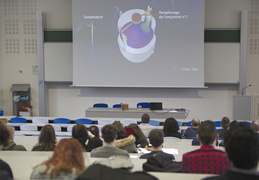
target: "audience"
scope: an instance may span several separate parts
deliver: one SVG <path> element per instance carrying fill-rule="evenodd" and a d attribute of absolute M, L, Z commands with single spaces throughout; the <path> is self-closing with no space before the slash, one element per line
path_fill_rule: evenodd
<path fill-rule="evenodd" d="M 251 129 L 252 127 L 252 129 L 256 135 L 259 141 L 259 121 L 252 121 Z"/>
<path fill-rule="evenodd" d="M 141 154 L 140 159 L 146 159 L 152 156 L 153 156 L 159 152 L 163 153 L 164 156 L 170 157 L 171 160 L 174 160 L 175 159 L 173 155 L 171 154 L 164 153 L 162 150 L 163 145 L 164 141 L 164 139 L 163 132 L 160 130 L 155 129 L 153 130 L 149 133 L 149 141 L 152 146 L 153 147 L 147 149 L 151 150 L 151 152 L 147 154 L 142 155 Z"/>
<path fill-rule="evenodd" d="M 89 127 L 89 130 L 95 137 L 100 138 L 100 134 L 99 129 L 97 126 L 93 125 Z"/>
<path fill-rule="evenodd" d="M 117 139 L 123 139 L 128 137 L 128 135 L 125 130 L 121 122 L 120 121 L 116 121 L 112 124 L 115 126 L 117 133 Z"/>
<path fill-rule="evenodd" d="M 225 146 L 226 152 L 231 164 L 231 169 L 226 171 L 223 175 L 205 178 L 207 180 L 259 180 L 259 175 L 256 171 L 258 165 L 259 155 L 259 143 L 258 139 L 252 129 L 248 126 L 244 124 L 239 124 L 235 127 L 226 132 L 224 139 L 225 139 Z"/>
<path fill-rule="evenodd" d="M 73 125 L 72 132 L 72 137 L 78 140 L 81 144 L 87 153 L 92 151 L 92 149 L 102 146 L 103 143 L 101 139 L 92 134 L 91 132 L 87 130 L 86 126 L 82 124 L 78 124 L 74 126 Z M 86 144 L 87 141 L 87 146 Z"/>
<path fill-rule="evenodd" d="M 223 117 L 221 121 L 221 126 L 222 128 L 219 132 L 218 130 L 219 138 L 223 138 L 224 137 L 224 133 L 228 130 L 230 122 L 230 119 L 227 117 Z"/>
<path fill-rule="evenodd" d="M 53 126 L 49 125 L 45 125 L 41 130 L 38 142 L 32 149 L 32 151 L 52 151 L 54 150 L 56 146 L 56 141 L 57 143 L 55 132 Z"/>
<path fill-rule="evenodd" d="M 13 179 L 13 175 L 12 171 L 10 167 L 7 163 L 0 159 L 0 179 L 7 180 L 11 180 Z M 6 127 L 6 126 L 1 123 L 0 124 L 0 150 L 8 143 L 9 139 L 9 133 Z"/>
<path fill-rule="evenodd" d="M 34 168 L 32 173 L 30 179 L 74 179 L 85 169 L 85 165 L 84 160 L 85 158 L 83 154 L 84 151 L 81 145 L 77 140 L 73 138 L 68 138 L 70 139 L 64 139 L 60 140 L 55 149 L 51 158 L 48 160 L 38 165 Z"/>
<path fill-rule="evenodd" d="M 229 128 L 228 129 L 225 133 L 230 130 L 233 129 L 234 129 L 239 125 L 238 121 L 234 120 L 230 122 L 232 123 L 229 124 Z M 219 144 L 219 146 L 224 146 L 224 138 Z"/>
<path fill-rule="evenodd" d="M 106 125 L 101 129 L 102 135 L 102 137 L 104 141 L 103 146 L 101 147 L 96 148 L 92 150 L 90 156 L 93 157 L 98 157 L 107 158 L 111 156 L 118 155 L 126 156 L 129 157 L 128 151 L 120 149 L 116 147 L 115 146 L 115 141 L 117 136 L 117 132 L 115 126 L 111 125 Z"/>
<path fill-rule="evenodd" d="M 191 120 L 193 121 L 192 122 L 191 127 L 187 128 L 184 134 L 185 138 L 187 138 L 196 137 L 196 136 L 198 129 L 198 128 L 200 124 L 200 119 L 196 118 L 195 118 Z"/>
<path fill-rule="evenodd" d="M 202 146 L 198 149 L 184 154 L 182 160 L 182 171 L 186 173 L 194 173 L 215 174 L 221 174 L 225 172 L 225 169 L 229 168 L 229 162 L 227 158 L 226 153 L 220 150 L 215 149 L 214 146 L 218 138 L 218 134 L 216 132 L 216 128 L 214 122 L 207 120 L 200 124 L 198 131 L 197 138 L 200 142 Z"/>
<path fill-rule="evenodd" d="M 150 120 L 150 118 L 149 114 L 146 113 L 142 115 L 141 120 L 141 124 L 140 122 L 139 127 L 142 131 L 145 136 L 145 137 L 149 137 L 148 136 L 151 130 L 155 129 L 155 127 L 149 124 Z"/>
<path fill-rule="evenodd" d="M 8 144 L 4 146 L 2 150 L 15 151 L 27 151 L 25 147 L 22 145 L 17 145 L 14 141 L 14 128 L 11 126 L 6 126 L 7 129 L 9 133 L 9 140 Z"/>
<path fill-rule="evenodd" d="M 163 130 L 164 136 L 167 137 L 176 137 L 181 139 L 182 137 L 180 132 L 178 132 L 180 128 L 179 129 L 179 125 L 175 118 L 171 117 L 169 118 L 167 118 L 164 123 Z"/>
<path fill-rule="evenodd" d="M 133 135 L 135 138 L 136 139 L 135 144 L 138 149 L 139 147 L 144 148 L 149 144 L 146 138 L 146 137 L 141 130 L 137 124 L 131 124 L 125 127 L 125 129 L 127 134 L 129 135 Z"/>

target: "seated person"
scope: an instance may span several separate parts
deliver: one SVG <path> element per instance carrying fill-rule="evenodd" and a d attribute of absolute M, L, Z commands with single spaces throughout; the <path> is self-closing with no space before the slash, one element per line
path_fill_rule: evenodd
<path fill-rule="evenodd" d="M 230 161 L 232 166 L 231 166 L 230 170 L 228 170 L 223 174 L 219 176 L 216 176 L 205 178 L 205 180 L 259 180 L 259 175 L 257 171 L 258 162 L 259 158 L 259 142 L 256 136 L 249 126 L 242 124 L 238 124 L 236 127 L 231 129 L 226 133 L 224 138 L 225 142 L 225 147 L 227 155 Z"/>
<path fill-rule="evenodd" d="M 159 152 L 163 152 L 164 156 L 168 156 L 173 160 L 175 159 L 173 155 L 171 154 L 164 153 L 162 150 L 162 148 L 164 141 L 163 134 L 161 130 L 153 129 L 155 130 L 152 130 L 149 134 L 149 139 L 150 143 L 152 146 L 150 150 L 151 150 L 151 152 L 147 154 L 142 155 L 141 154 L 140 159 L 146 159 L 154 155 Z"/>
<path fill-rule="evenodd" d="M 98 157 L 107 158 L 111 156 L 118 155 L 126 156 L 129 157 L 129 155 L 127 151 L 119 148 L 115 147 L 115 141 L 117 136 L 117 132 L 115 127 L 112 125 L 106 125 L 101 129 L 102 133 L 102 137 L 104 141 L 103 146 L 101 147 L 96 148 L 91 151 L 90 156 L 93 157 Z"/>
<path fill-rule="evenodd" d="M 120 121 L 116 121 L 112 124 L 115 126 L 117 133 L 117 141 L 119 139 L 123 139 L 128 137 L 128 135 L 125 130 L 123 126 Z"/>
<path fill-rule="evenodd" d="M 151 130 L 155 129 L 156 127 L 149 124 L 150 120 L 150 118 L 149 114 L 146 113 L 142 115 L 141 120 L 141 124 L 140 122 L 139 127 L 142 131 L 145 136 L 145 137 L 149 137 L 148 136 Z"/>
<path fill-rule="evenodd" d="M 221 126 L 222 128 L 219 132 L 218 130 L 219 138 L 223 138 L 224 137 L 224 133 L 228 130 L 230 122 L 230 119 L 227 117 L 223 117 L 221 121 Z"/>
<path fill-rule="evenodd" d="M 72 137 L 78 140 L 82 145 L 86 152 L 91 152 L 92 150 L 93 149 L 102 146 L 103 143 L 101 139 L 92 134 L 91 132 L 87 130 L 86 126 L 82 124 L 78 124 L 74 126 L 73 125 L 72 132 Z"/>
<path fill-rule="evenodd" d="M 199 128 L 198 129 L 197 139 L 201 142 L 201 146 L 199 149 L 183 154 L 182 163 L 182 171 L 185 173 L 194 173 L 215 174 L 221 174 L 225 172 L 225 170 L 229 168 L 229 161 L 227 158 L 226 153 L 220 150 L 214 148 L 216 142 L 218 138 L 218 134 L 216 132 L 216 128 L 214 122 L 207 120 L 200 124 Z"/>
<path fill-rule="evenodd" d="M 185 138 L 196 137 L 199 125 L 200 125 L 200 120 L 198 118 L 194 118 L 193 120 L 192 118 L 192 122 L 191 127 L 187 128 L 184 134 Z"/>
<path fill-rule="evenodd" d="M 31 174 L 30 179 L 74 179 L 85 169 L 85 165 L 84 160 L 85 159 L 84 154 L 83 155 L 84 150 L 80 143 L 75 139 L 74 138 L 71 138 L 67 139 L 61 139 L 57 145 L 53 154 L 48 160 L 36 166 L 33 170 Z"/>
<path fill-rule="evenodd" d="M 14 141 L 14 128 L 11 126 L 6 126 L 7 129 L 9 133 L 9 140 L 8 144 L 4 146 L 2 150 L 15 151 L 27 151 L 25 147 L 22 145 L 17 145 Z"/>
<path fill-rule="evenodd" d="M 41 130 L 38 142 L 32 149 L 32 151 L 54 151 L 54 150 L 56 146 L 56 141 L 57 143 L 55 132 L 53 126 L 49 125 L 45 125 Z"/>
<path fill-rule="evenodd" d="M 0 159 L 0 179 L 7 180 L 12 180 L 13 178 L 13 174 L 11 169 L 9 165 L 4 161 Z M 0 150 L 8 143 L 9 139 L 9 132 L 6 127 L 6 126 L 1 123 L 0 124 Z"/>
<path fill-rule="evenodd" d="M 179 129 L 179 125 L 175 118 L 171 117 L 169 118 L 167 118 L 164 123 L 163 130 L 164 136 L 167 137 L 176 137 L 180 139 L 182 138 L 182 136 L 180 132 L 179 131 L 180 127 Z"/>
<path fill-rule="evenodd" d="M 126 133 L 129 135 L 133 135 L 135 138 L 136 139 L 135 144 L 137 148 L 142 147 L 140 148 L 144 148 L 149 144 L 147 140 L 145 135 L 144 135 L 142 131 L 137 124 L 133 124 L 133 123 L 125 127 Z"/>
<path fill-rule="evenodd" d="M 252 127 L 252 129 L 256 135 L 259 141 L 259 121 L 252 121 L 251 129 Z"/>

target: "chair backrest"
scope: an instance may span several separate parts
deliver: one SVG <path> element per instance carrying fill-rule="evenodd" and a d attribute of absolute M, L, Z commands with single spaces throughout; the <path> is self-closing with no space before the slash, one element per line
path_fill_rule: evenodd
<path fill-rule="evenodd" d="M 137 121 L 136 120 L 128 119 L 122 119 L 124 120 L 120 120 L 120 123 L 124 126 L 128 126 L 130 124 L 137 124 Z"/>
<path fill-rule="evenodd" d="M 215 126 L 217 127 L 221 127 L 221 121 L 214 121 Z"/>
<path fill-rule="evenodd" d="M 53 127 L 55 132 L 61 132 L 61 126 L 57 125 L 51 124 Z"/>
<path fill-rule="evenodd" d="M 10 119 L 10 123 L 26 123 L 27 121 L 27 119 L 25 118 L 19 117 L 15 117 Z"/>
<path fill-rule="evenodd" d="M 160 121 L 154 120 L 150 120 L 149 124 L 153 126 L 160 126 Z"/>
<path fill-rule="evenodd" d="M 59 124 L 70 124 L 71 122 L 71 120 L 67 118 L 56 118 L 55 120 L 54 118 L 54 123 Z"/>
<path fill-rule="evenodd" d="M 38 127 L 35 125 L 29 125 L 27 124 L 25 125 L 26 124 L 20 126 L 20 131 L 38 131 Z"/>
<path fill-rule="evenodd" d="M 180 139 L 176 137 L 167 136 L 165 137 L 163 138 L 165 139 Z"/>
<path fill-rule="evenodd" d="M 177 121 L 179 126 L 183 126 L 183 125 L 182 121 Z"/>
<path fill-rule="evenodd" d="M 66 137 L 71 138 L 73 136 L 69 135 L 57 135 L 57 137 Z"/>
<path fill-rule="evenodd" d="M 74 125 L 70 126 L 67 127 L 67 132 L 72 132 L 73 127 Z"/>
<path fill-rule="evenodd" d="M 97 103 L 93 105 L 93 107 L 106 108 L 108 108 L 108 104 L 104 103 Z"/>
<path fill-rule="evenodd" d="M 197 137 L 187 137 L 189 138 L 185 138 L 188 139 L 197 139 Z"/>
<path fill-rule="evenodd" d="M 150 102 L 141 102 L 137 103 L 137 107 L 138 109 L 141 105 L 141 108 L 150 108 Z"/>
<path fill-rule="evenodd" d="M 32 118 L 32 123 L 43 124 L 48 124 L 49 123 L 47 118 L 41 117 L 36 117 Z"/>
<path fill-rule="evenodd" d="M 192 121 L 189 121 L 187 124 L 187 126 L 192 126 Z"/>
<path fill-rule="evenodd" d="M 114 123 L 114 120 L 110 119 L 102 118 L 104 119 L 99 119 L 98 122 L 99 125 L 103 125 L 112 124 Z"/>
<path fill-rule="evenodd" d="M 113 108 L 121 108 L 121 104 L 115 104 L 114 103 Z"/>
<path fill-rule="evenodd" d="M 239 121 L 240 124 L 248 124 L 246 125 L 251 126 L 253 124 L 251 122 L 247 121 Z"/>
<path fill-rule="evenodd" d="M 91 119 L 83 118 L 79 118 L 81 119 L 76 119 L 76 124 L 93 124 L 93 121 Z"/>

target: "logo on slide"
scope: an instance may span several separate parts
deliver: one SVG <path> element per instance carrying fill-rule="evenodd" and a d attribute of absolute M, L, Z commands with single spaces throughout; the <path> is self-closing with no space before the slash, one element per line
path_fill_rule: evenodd
<path fill-rule="evenodd" d="M 119 31 L 118 40 L 119 47 L 122 54 L 126 59 L 132 62 L 137 63 L 143 62 L 149 58 L 153 54 L 156 40 L 155 32 L 156 22 L 154 18 L 151 13 L 152 9 L 149 5 L 146 11 L 139 9 L 132 9 L 125 12 L 124 13 L 120 12 L 120 17 L 118 21 L 118 27 Z"/>

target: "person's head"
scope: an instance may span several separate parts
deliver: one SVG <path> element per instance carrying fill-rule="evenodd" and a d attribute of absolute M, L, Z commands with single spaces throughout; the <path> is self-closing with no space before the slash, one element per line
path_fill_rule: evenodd
<path fill-rule="evenodd" d="M 218 137 L 218 133 L 217 135 L 216 130 L 215 124 L 214 122 L 210 120 L 207 120 L 200 124 L 200 125 L 198 129 L 198 135 L 197 133 L 198 138 L 202 145 L 213 145 L 213 144 Z"/>
<path fill-rule="evenodd" d="M 114 142 L 117 136 L 117 131 L 114 125 L 106 125 L 101 129 L 102 135 L 102 139 L 103 137 L 104 142 L 109 143 L 110 143 Z"/>
<path fill-rule="evenodd" d="M 230 122 L 229 126 L 229 130 L 232 129 L 234 129 L 237 125 L 238 127 L 239 122 L 238 124 L 238 121 L 234 120 Z"/>
<path fill-rule="evenodd" d="M 223 117 L 221 121 L 221 127 L 224 129 L 228 129 L 230 123 L 230 119 L 227 117 Z"/>
<path fill-rule="evenodd" d="M 169 118 L 167 118 L 164 123 L 163 130 L 164 134 L 168 136 L 169 136 L 179 131 L 179 125 L 175 118 L 171 117 Z"/>
<path fill-rule="evenodd" d="M 0 124 L 0 149 L 4 148 L 2 147 L 4 146 L 8 143 L 9 139 L 9 133 L 5 125 L 1 123 Z"/>
<path fill-rule="evenodd" d="M 144 123 L 148 124 L 150 122 L 150 118 L 149 114 L 145 113 L 146 114 L 143 114 L 141 118 L 141 122 Z"/>
<path fill-rule="evenodd" d="M 200 124 L 200 119 L 196 118 L 192 119 L 192 127 L 193 127 L 197 128 Z"/>
<path fill-rule="evenodd" d="M 6 126 L 7 129 L 9 133 L 9 141 L 12 141 L 14 138 L 14 128 L 11 126 Z"/>
<path fill-rule="evenodd" d="M 156 148 L 160 147 L 163 143 L 164 141 L 164 135 L 162 131 L 157 129 L 154 129 L 150 131 L 149 135 L 149 139 L 150 145 L 151 143 L 153 147 Z"/>
<path fill-rule="evenodd" d="M 233 128 L 226 132 L 224 139 L 225 147 L 229 160 L 230 160 L 235 168 L 250 170 L 256 169 L 257 165 L 258 165 L 259 153 L 259 142 L 257 138 L 255 133 L 253 131 L 248 125 L 244 124 L 239 124 L 234 128 Z"/>
<path fill-rule="evenodd" d="M 125 134 L 125 130 L 121 122 L 119 121 L 115 121 L 113 124 L 115 127 L 118 133 L 119 132 L 124 132 Z"/>
<path fill-rule="evenodd" d="M 41 130 L 39 138 L 39 145 L 41 145 L 40 150 L 45 151 L 49 151 L 54 149 L 56 142 L 56 137 L 55 132 L 53 126 L 49 125 L 45 125 Z"/>
<path fill-rule="evenodd" d="M 73 126 L 72 131 L 72 137 L 76 139 L 77 139 L 84 147 L 87 140 L 88 140 L 88 136 L 87 131 L 88 131 L 85 125 L 81 124 L 76 124 L 78 125 Z"/>
<path fill-rule="evenodd" d="M 133 129 L 133 134 L 139 141 L 140 146 L 143 148 L 147 145 L 148 145 L 148 142 L 145 136 L 140 128 L 137 124 L 132 123 L 125 127 L 126 131 L 127 132 L 131 132 Z"/>
<path fill-rule="evenodd" d="M 251 126 L 252 130 L 256 133 L 259 133 L 259 121 L 252 121 L 252 125 Z"/>
<path fill-rule="evenodd" d="M 94 136 L 99 138 L 100 136 L 99 128 L 97 126 L 93 125 L 89 127 L 89 130 Z"/>
<path fill-rule="evenodd" d="M 52 165 L 54 166 L 52 170 L 51 171 L 51 177 L 53 178 L 57 175 L 61 174 L 62 173 L 67 174 L 75 172 L 77 174 L 81 173 L 85 168 L 84 158 L 85 160 L 85 158 L 83 154 L 84 150 L 81 145 L 77 140 L 73 138 L 68 138 L 70 139 L 62 139 L 59 141 L 51 158 L 43 163 L 47 166 L 46 170 L 42 172 L 39 173 L 42 174 L 46 174 L 51 164 Z"/>

